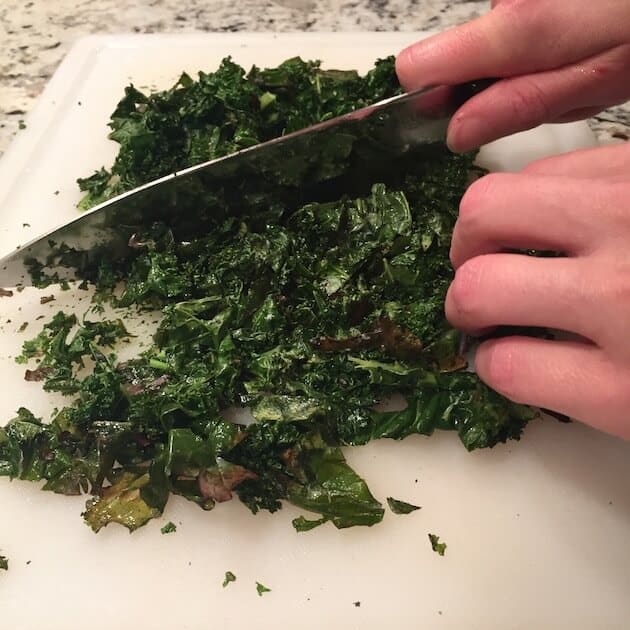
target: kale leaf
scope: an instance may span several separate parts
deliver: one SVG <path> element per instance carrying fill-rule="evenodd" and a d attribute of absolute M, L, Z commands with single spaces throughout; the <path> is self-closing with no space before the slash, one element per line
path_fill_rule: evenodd
<path fill-rule="evenodd" d="M 388 497 L 387 500 L 388 505 L 394 514 L 408 514 L 420 509 L 422 508 L 420 506 L 416 506 L 407 502 Z"/>
<path fill-rule="evenodd" d="M 432 548 L 434 552 L 441 556 L 444 556 L 447 546 L 445 542 L 439 542 L 439 536 L 429 533 L 428 536 Z"/>
<path fill-rule="evenodd" d="M 162 534 L 166 534 L 173 533 L 177 531 L 177 528 L 175 524 L 169 521 L 166 525 L 163 526 L 160 530 Z"/>

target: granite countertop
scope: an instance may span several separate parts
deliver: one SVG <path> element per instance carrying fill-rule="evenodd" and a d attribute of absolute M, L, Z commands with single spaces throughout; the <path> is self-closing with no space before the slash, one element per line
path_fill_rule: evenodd
<path fill-rule="evenodd" d="M 59 63 L 77 39 L 90 33 L 228 31 L 323 31 L 416 30 L 443 29 L 478 16 L 488 9 L 488 1 L 482 0 L 238 0 L 103 0 L 96 3 L 91 0 L 3 0 L 0 9 L 0 85 L 0 156 L 20 128 L 21 123 Z M 624 141 L 630 136 L 630 104 L 608 110 L 589 122 L 600 138 L 606 141 Z"/>

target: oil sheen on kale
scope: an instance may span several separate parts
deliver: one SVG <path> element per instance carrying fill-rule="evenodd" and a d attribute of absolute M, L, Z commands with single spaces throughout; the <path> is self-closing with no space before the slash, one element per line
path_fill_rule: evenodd
<path fill-rule="evenodd" d="M 43 421 L 24 408 L 0 432 L 0 474 L 27 480 L 45 480 L 44 488 L 64 495 L 90 493 L 83 518 L 95 532 L 113 521 L 133 530 L 161 515 L 171 494 L 182 495 L 206 511 L 236 496 L 253 512 L 279 509 L 284 500 L 314 515 L 294 520 L 299 532 L 329 521 L 339 528 L 380 523 L 384 508 L 344 458 L 343 447 L 443 430 L 455 432 L 468 451 L 518 438 L 535 411 L 507 401 L 466 370 L 461 337 L 444 319 L 443 302 L 452 274 L 447 252 L 459 202 L 473 170 L 474 155 L 453 155 L 439 142 L 394 160 L 378 160 L 378 151 L 366 152 L 350 137 L 324 149 L 316 172 L 323 187 L 304 187 L 301 169 L 281 174 L 276 185 L 250 178 L 229 191 L 192 191 L 186 207 L 135 235 L 126 260 L 101 259 L 99 268 L 85 271 L 85 279 L 97 284 L 97 296 L 122 309 L 149 308 L 161 312 L 161 322 L 150 346 L 130 360 L 119 362 L 112 350 L 128 334 L 122 321 L 92 322 L 59 312 L 35 339 L 25 344 L 20 362 L 39 361 L 29 380 L 43 380 L 44 389 L 70 395 L 67 406 Z M 185 75 L 168 91 L 147 95 L 130 86 L 112 116 L 110 137 L 121 145 L 114 165 L 80 181 L 83 209 L 161 175 L 234 151 L 399 93 L 392 57 L 378 61 L 369 73 L 323 70 L 318 63 L 292 59 L 275 68 L 244 70 L 227 58 L 215 73 L 201 73 L 196 81 Z M 255 422 L 245 425 L 225 419 L 226 409 L 248 406 Z M 401 394 L 407 405 L 400 411 L 376 411 L 375 404 Z"/>

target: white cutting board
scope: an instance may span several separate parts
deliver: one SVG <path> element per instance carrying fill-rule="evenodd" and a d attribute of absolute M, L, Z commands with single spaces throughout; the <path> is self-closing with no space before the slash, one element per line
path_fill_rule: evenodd
<path fill-rule="evenodd" d="M 380 526 L 339 531 L 328 525 L 305 534 L 295 534 L 289 521 L 301 512 L 288 507 L 275 515 L 252 515 L 236 500 L 207 513 L 181 500 L 171 499 L 163 519 L 131 535 L 114 525 L 95 535 L 80 520 L 84 498 L 68 498 L 38 491 L 36 485 L 0 479 L 0 550 L 10 558 L 10 571 L 0 573 L 0 625 L 13 630 L 197 629 L 290 628 L 511 629 L 627 629 L 630 625 L 630 445 L 580 426 L 548 420 L 531 423 L 521 441 L 469 455 L 451 433 L 376 443 L 346 451 L 349 459 L 382 502 L 389 495 L 421 505 L 423 509 L 405 517 L 387 512 Z M 375 57 L 393 53 L 422 35 L 412 33 L 313 34 L 236 34 L 96 37 L 81 41 L 59 69 L 23 131 L 0 163 L 0 255 L 71 216 L 79 196 L 74 180 L 113 160 L 117 146 L 105 139 L 107 119 L 129 79 L 142 86 L 168 87 L 182 71 L 212 70 L 227 53 L 246 66 L 275 64 L 292 55 L 323 59 L 325 65 L 365 70 Z M 37 384 L 23 382 L 23 368 L 12 361 L 23 340 L 40 330 L 35 316 L 65 307 L 82 313 L 89 304 L 71 292 L 57 293 L 57 302 L 41 307 L 37 291 L 27 291 L 10 299 L 0 298 L 0 380 L 0 422 L 24 404 L 45 416 L 60 401 L 42 393 Z M 502 141 L 485 151 L 485 162 L 498 169 L 515 169 L 535 157 L 595 144 L 586 125 L 544 128 Z M 436 533 L 449 545 L 443 558 L 432 552 L 426 534 Z M 220 585 L 226 570 L 236 573 L 237 581 L 224 590 Z M 170 520 L 179 526 L 175 534 L 160 535 L 160 526 Z M 273 591 L 258 598 L 254 581 L 265 583 Z M 15 332 L 24 320 L 31 323 L 24 334 Z"/>

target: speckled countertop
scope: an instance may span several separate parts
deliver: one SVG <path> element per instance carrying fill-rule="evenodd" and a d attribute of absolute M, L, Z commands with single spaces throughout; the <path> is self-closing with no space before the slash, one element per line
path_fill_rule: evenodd
<path fill-rule="evenodd" d="M 11 139 L 19 130 L 21 121 L 30 109 L 60 61 L 78 38 L 89 33 L 225 31 L 292 31 L 297 30 L 322 31 L 417 30 L 442 29 L 476 17 L 488 9 L 489 2 L 481 0 L 237 0 L 120 0 L 2 0 L 0 10 L 0 154 L 5 150 Z M 589 122 L 602 139 L 626 140 L 630 133 L 630 104 L 608 110 Z"/>

